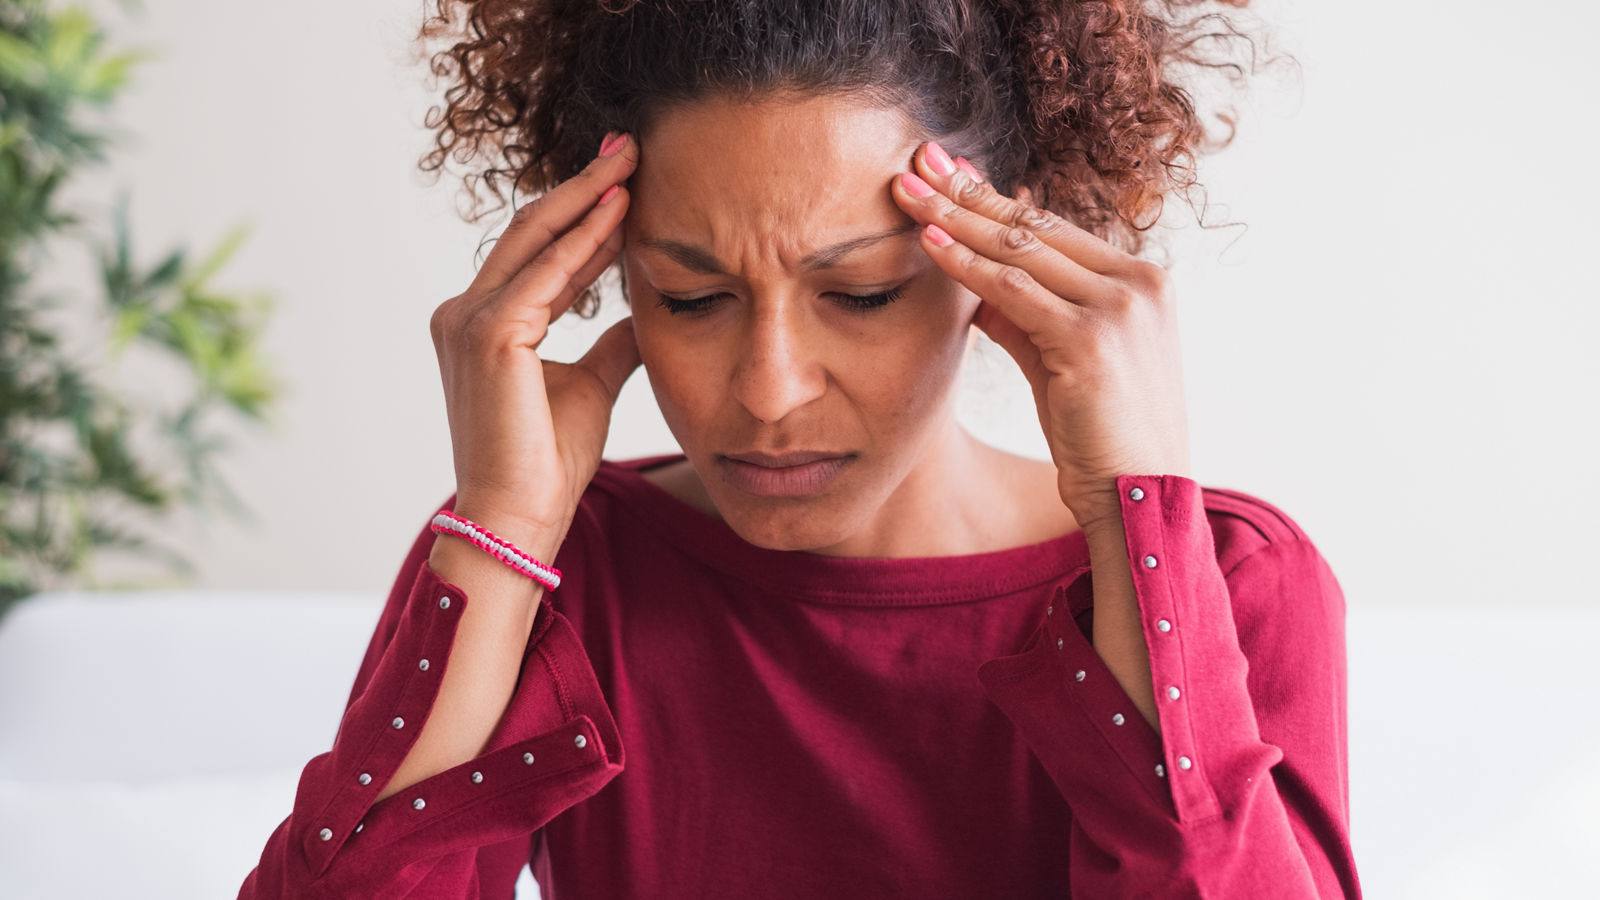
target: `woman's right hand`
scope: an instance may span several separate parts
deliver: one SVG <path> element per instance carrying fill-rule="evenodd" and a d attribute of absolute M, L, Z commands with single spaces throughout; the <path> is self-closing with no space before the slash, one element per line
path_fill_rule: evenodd
<path fill-rule="evenodd" d="M 622 246 L 621 224 L 630 196 L 621 185 L 602 203 L 600 198 L 634 172 L 639 145 L 624 135 L 621 148 L 593 159 L 583 171 L 519 208 L 467 290 L 439 305 L 429 324 L 440 365 L 456 474 L 456 511 L 515 542 L 514 534 L 559 544 L 600 461 L 614 404 L 623 383 L 640 362 L 629 317 L 609 328 L 579 361 L 569 364 L 541 360 L 536 352 L 551 326 L 614 259 Z"/>

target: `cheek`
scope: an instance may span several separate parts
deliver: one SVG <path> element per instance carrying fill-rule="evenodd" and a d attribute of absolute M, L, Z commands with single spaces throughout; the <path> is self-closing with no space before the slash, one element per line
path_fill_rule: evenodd
<path fill-rule="evenodd" d="M 927 418 L 941 409 L 954 389 L 969 340 L 971 311 L 976 306 L 958 302 L 948 301 L 926 307 L 939 313 L 925 312 L 910 323 L 904 323 L 891 335 L 879 337 L 871 352 L 862 353 L 854 380 L 860 392 L 873 397 L 881 420 L 902 422 Z"/>
<path fill-rule="evenodd" d="M 908 366 L 918 371 L 921 379 L 930 388 L 953 383 L 958 376 L 961 362 L 970 343 L 972 319 L 980 302 L 976 295 L 948 277 L 941 277 L 942 298 L 929 306 L 930 312 L 919 319 L 919 326 L 915 331 L 914 359 L 908 361 Z"/>
<path fill-rule="evenodd" d="M 636 322 L 636 338 L 641 360 L 663 416 L 681 443 L 689 439 L 685 427 L 708 416 L 715 401 L 716 391 L 711 383 L 715 378 L 714 366 L 702 347 L 670 329 L 652 327 L 647 317 L 640 317 Z"/>

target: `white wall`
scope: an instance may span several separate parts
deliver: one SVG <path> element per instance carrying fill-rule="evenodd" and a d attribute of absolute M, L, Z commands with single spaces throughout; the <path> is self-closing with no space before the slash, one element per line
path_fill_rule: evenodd
<path fill-rule="evenodd" d="M 1595 469 L 1596 293 L 1579 262 L 1594 243 L 1594 53 L 1586 44 L 1600 19 L 1590 4 L 1486 5 L 1320 4 L 1277 0 L 1262 13 L 1304 71 L 1264 75 L 1247 105 L 1237 144 L 1200 170 L 1214 206 L 1207 221 L 1244 220 L 1250 227 L 1199 232 L 1185 203 L 1169 202 L 1182 310 L 1195 471 L 1201 482 L 1255 492 L 1295 515 L 1331 560 L 1351 603 L 1509 606 L 1593 604 L 1596 590 L 1581 565 L 1600 536 Z M 421 3 L 211 3 L 167 1 L 130 20 L 116 4 L 100 2 L 124 42 L 159 45 L 166 57 L 143 66 L 116 113 L 127 140 L 108 171 L 74 188 L 92 222 L 119 184 L 133 188 L 135 234 L 146 262 L 178 240 L 204 249 L 236 221 L 252 219 L 256 231 L 219 284 L 280 296 L 266 349 L 290 385 L 276 432 L 243 432 L 225 470 L 259 520 L 182 522 L 176 535 L 194 543 L 203 587 L 386 589 L 412 536 L 453 486 L 449 439 L 427 320 L 435 305 L 465 287 L 488 222 L 468 226 L 455 215 L 457 181 L 427 187 L 414 165 L 426 148 L 424 70 L 405 59 Z M 1022 380 L 993 346 L 977 377 L 1002 384 L 1008 402 L 991 415 L 963 413 L 990 440 L 1040 455 L 1044 449 Z M 620 457 L 675 449 L 639 372 L 625 390 L 607 455 Z M 619 308 L 595 324 L 562 323 L 548 344 L 552 357 L 570 360 Z M 108 560 L 104 575 L 153 571 Z M 157 391 L 162 377 L 153 367 L 134 380 Z M 60 260 L 60 279 L 82 275 L 81 263 Z"/>
<path fill-rule="evenodd" d="M 1278 2 L 1264 12 L 1279 44 L 1304 64 L 1259 77 L 1234 146 L 1202 167 L 1212 222 L 1243 221 L 1249 226 L 1202 231 L 1181 199 L 1167 206 L 1181 296 L 1195 472 L 1203 482 L 1255 492 L 1294 514 L 1325 549 L 1354 604 L 1581 604 L 1596 598 L 1574 566 L 1600 535 L 1593 515 L 1596 358 L 1585 345 L 1600 323 L 1578 263 L 1594 240 L 1595 185 L 1579 155 L 1592 139 L 1593 56 L 1577 43 L 1599 17 L 1589 6 L 1544 7 L 1527 21 L 1565 22 L 1561 28 L 1508 27 L 1489 6 L 1450 13 L 1374 4 L 1367 10 Z M 205 586 L 383 588 L 426 513 L 453 488 L 449 441 L 427 320 L 434 306 L 470 281 L 479 240 L 501 221 L 467 225 L 455 215 L 457 182 L 428 186 L 414 164 L 429 143 L 421 118 L 432 99 L 405 55 L 421 6 L 376 3 L 251 5 L 165 2 L 134 19 L 105 5 L 124 42 L 158 46 L 165 58 L 144 65 L 113 118 L 128 137 L 109 168 L 72 189 L 93 222 L 117 186 L 132 187 L 137 246 L 147 262 L 176 241 L 201 249 L 246 218 L 256 229 L 220 284 L 280 297 L 265 349 L 289 384 L 277 431 L 243 431 L 224 469 L 260 520 L 183 523 Z M 964 417 L 988 439 L 1038 455 L 1044 450 L 1021 378 L 992 345 L 972 380 L 1009 401 L 985 415 L 969 402 Z M 608 454 L 617 457 L 675 449 L 639 372 L 621 402 Z M 548 344 L 552 357 L 570 360 L 621 307 L 594 323 L 564 322 Z M 155 394 L 170 374 L 130 356 L 138 383 Z"/>

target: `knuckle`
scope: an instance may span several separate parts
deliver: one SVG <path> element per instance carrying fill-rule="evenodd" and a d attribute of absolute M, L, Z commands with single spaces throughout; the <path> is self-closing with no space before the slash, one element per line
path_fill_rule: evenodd
<path fill-rule="evenodd" d="M 429 332 L 436 346 L 441 340 L 445 331 L 445 322 L 446 310 L 451 301 L 446 301 L 437 306 L 429 318 Z"/>
<path fill-rule="evenodd" d="M 1142 291 L 1130 284 L 1123 282 L 1119 282 L 1111 289 L 1108 304 L 1111 308 L 1120 311 L 1125 311 L 1129 310 L 1139 303 L 1143 295 Z"/>
<path fill-rule="evenodd" d="M 469 301 L 466 294 L 458 294 L 437 305 L 430 317 L 429 328 L 436 345 L 445 341 L 457 330 L 464 311 L 469 307 Z"/>
<path fill-rule="evenodd" d="M 1058 226 L 1059 218 L 1049 211 L 1035 206 L 1023 204 L 1018 206 L 1012 217 L 1012 224 L 1018 227 L 1025 228 L 1035 232 L 1051 232 Z"/>
<path fill-rule="evenodd" d="M 1084 365 L 1085 371 L 1104 372 L 1114 358 L 1113 347 L 1116 341 L 1114 327 L 1108 320 L 1096 319 L 1085 330 L 1085 338 L 1077 348 L 1077 357 Z"/>
<path fill-rule="evenodd" d="M 464 322 L 459 323 L 456 332 L 456 339 L 462 345 L 475 351 L 491 346 L 497 334 L 498 324 L 493 316 L 481 309 L 474 314 L 467 316 Z"/>
<path fill-rule="evenodd" d="M 1145 289 L 1148 295 L 1160 302 L 1169 300 L 1173 291 L 1172 277 L 1166 268 L 1152 261 L 1140 259 L 1134 269 L 1135 278 Z"/>
<path fill-rule="evenodd" d="M 1008 249 L 1017 251 L 1030 250 L 1036 239 L 1032 232 L 1020 227 L 1013 226 L 1005 229 L 1001 237 L 1001 244 Z"/>
<path fill-rule="evenodd" d="M 957 201 L 964 204 L 971 204 L 977 202 L 986 195 L 985 185 L 974 181 L 969 177 L 964 177 L 957 180 L 955 184 L 954 195 Z"/>
<path fill-rule="evenodd" d="M 1028 292 L 1034 283 L 1032 276 L 1025 270 L 1016 266 L 1006 265 L 1001 267 L 998 276 L 999 283 L 1006 290 L 1014 294 L 1020 294 Z"/>
<path fill-rule="evenodd" d="M 962 251 L 958 256 L 958 263 L 962 271 L 961 277 L 968 280 L 981 279 L 985 276 L 985 259 L 976 252 L 962 244 Z"/>

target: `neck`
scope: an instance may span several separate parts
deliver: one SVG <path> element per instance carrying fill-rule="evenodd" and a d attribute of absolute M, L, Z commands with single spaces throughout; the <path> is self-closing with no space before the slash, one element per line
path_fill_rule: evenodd
<path fill-rule="evenodd" d="M 863 527 L 837 544 L 812 551 L 828 555 L 863 557 L 918 557 L 962 555 L 992 551 L 1044 541 L 1078 529 L 1070 512 L 1056 497 L 1054 464 L 1013 455 L 980 442 L 951 419 L 907 476 Z"/>

